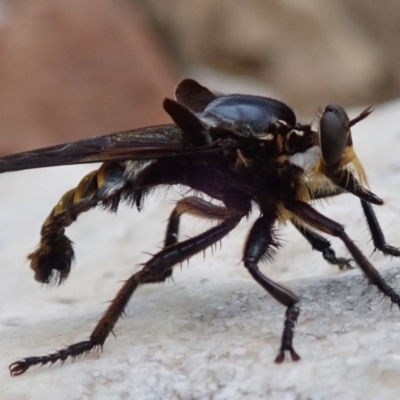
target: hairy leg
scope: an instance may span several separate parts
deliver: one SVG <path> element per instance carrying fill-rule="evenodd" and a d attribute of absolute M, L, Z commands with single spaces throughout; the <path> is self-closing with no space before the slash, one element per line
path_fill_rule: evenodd
<path fill-rule="evenodd" d="M 308 225 L 316 229 L 341 239 L 351 254 L 354 260 L 364 273 L 371 285 L 375 285 L 378 289 L 378 290 L 391 299 L 392 303 L 397 304 L 400 308 L 400 295 L 393 290 L 385 281 L 380 274 L 348 236 L 345 231 L 343 226 L 321 214 L 308 204 L 301 201 L 297 201 L 290 206 L 290 210 L 301 220 Z"/>
<path fill-rule="evenodd" d="M 375 249 L 381 251 L 384 255 L 388 255 L 397 257 L 400 256 L 400 249 L 393 246 L 387 244 L 382 230 L 373 209 L 371 204 L 361 199 L 361 203 L 364 213 L 371 235 Z"/>
<path fill-rule="evenodd" d="M 228 217 L 218 225 L 195 237 L 175 244 L 163 249 L 155 255 L 146 263 L 142 269 L 134 274 L 125 282 L 108 308 L 92 332 L 89 340 L 76 343 L 66 347 L 54 353 L 48 355 L 36 357 L 28 357 L 15 362 L 10 365 L 10 372 L 13 377 L 23 373 L 32 366 L 37 365 L 44 365 L 48 363 L 52 364 L 58 361 L 64 361 L 68 358 L 75 358 L 102 346 L 109 335 L 113 330 L 118 320 L 135 290 L 142 284 L 161 282 L 171 275 L 172 267 L 177 264 L 204 250 L 224 237 L 236 226 L 243 216 L 248 213 L 248 209 L 243 209 L 231 210 Z"/>
<path fill-rule="evenodd" d="M 333 265 L 337 265 L 340 270 L 345 270 L 354 268 L 350 265 L 351 259 L 347 259 L 340 257 L 336 257 L 335 251 L 331 246 L 331 242 L 324 237 L 302 225 L 297 224 L 293 219 L 292 221 L 293 224 L 297 229 L 305 238 L 309 242 L 313 249 L 322 253 L 324 259 L 329 263 Z"/>
<path fill-rule="evenodd" d="M 284 361 L 286 351 L 289 352 L 293 361 L 297 361 L 301 358 L 295 351 L 293 347 L 293 341 L 295 324 L 300 313 L 300 309 L 297 305 L 299 298 L 288 289 L 276 283 L 265 276 L 258 268 L 258 262 L 264 257 L 271 258 L 274 251 L 279 245 L 273 234 L 273 225 L 275 221 L 275 216 L 264 215 L 256 221 L 250 231 L 245 247 L 243 260 L 245 266 L 256 281 L 273 297 L 279 302 L 286 307 L 284 329 L 282 334 L 281 345 L 278 355 L 275 360 L 276 364 Z"/>
<path fill-rule="evenodd" d="M 183 214 L 187 214 L 201 218 L 221 221 L 227 219 L 229 216 L 229 210 L 225 207 L 212 204 L 200 198 L 194 197 L 187 197 L 178 201 L 174 209 L 170 214 L 167 226 L 164 242 L 164 247 L 167 247 L 178 242 L 180 218 Z"/>

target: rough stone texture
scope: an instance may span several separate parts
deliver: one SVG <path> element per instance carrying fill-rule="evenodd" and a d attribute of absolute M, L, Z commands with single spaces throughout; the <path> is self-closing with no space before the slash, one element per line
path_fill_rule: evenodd
<path fill-rule="evenodd" d="M 135 127 L 160 123 L 169 120 L 160 106 L 163 98 L 171 93 L 176 82 L 173 67 L 142 13 L 126 1 L 90 0 L 21 0 L 16 2 L 10 2 L 0 34 L 0 154 L 4 154 L 78 139 L 84 137 L 105 134 Z"/>
<path fill-rule="evenodd" d="M 354 1 L 283 0 L 251 0 L 244 2 L 240 0 L 204 0 L 198 1 L 172 0 L 167 3 L 156 0 L 142 0 L 163 33 L 171 50 L 190 71 L 191 66 L 201 64 L 231 74 L 255 78 L 275 91 L 281 97 L 303 112 L 315 111 L 316 107 L 331 102 L 349 104 L 373 103 L 396 96 L 400 90 L 399 45 L 398 47 L 400 8 L 398 2 Z"/>
<path fill-rule="evenodd" d="M 215 249 L 192 259 L 189 264 L 175 269 L 173 281 L 142 288 L 135 294 L 126 311 L 126 317 L 119 322 L 115 330 L 117 338 L 109 337 L 103 351 L 63 365 L 33 369 L 19 378 L 10 378 L 7 368 L 9 363 L 20 357 L 43 354 L 87 337 L 100 315 L 125 279 L 138 268 L 137 264 L 145 260 L 161 245 L 166 219 L 174 204 L 163 194 L 155 195 L 142 213 L 122 207 L 116 216 L 95 210 L 84 215 L 68 229 L 68 234 L 76 244 L 77 262 L 67 282 L 59 288 L 45 289 L 34 281 L 25 258 L 37 242 L 41 223 L 62 193 L 74 185 L 91 166 L 53 168 L 0 175 L 0 222 L 0 397 L 8 400 L 53 399 L 283 399 L 392 399 L 398 397 L 400 386 L 400 311 L 380 296 L 374 288 L 369 289 L 359 269 L 343 273 L 330 266 L 290 227 L 281 228 L 280 235 L 284 247 L 272 263 L 260 266 L 269 277 L 290 287 L 300 296 L 302 310 L 296 332 L 295 345 L 303 359 L 298 363 L 286 362 L 278 367 L 273 363 L 280 341 L 284 308 L 271 298 L 253 281 L 240 263 L 242 244 L 252 221 L 245 221 Z M 399 197 L 400 105 L 399 101 L 377 107 L 370 117 L 355 127 L 353 133 L 355 148 L 367 171 L 372 189 L 387 203 L 376 211 L 389 243 L 400 245 L 399 223 L 400 207 Z M 374 254 L 358 200 L 349 195 L 333 199 L 318 208 L 327 215 L 345 224 L 347 231 L 391 285 L 400 291 L 399 261 Z M 193 235 L 210 225 L 189 219 L 184 221 L 182 236 Z M 332 240 L 338 254 L 346 256 L 347 252 L 337 240 Z"/>

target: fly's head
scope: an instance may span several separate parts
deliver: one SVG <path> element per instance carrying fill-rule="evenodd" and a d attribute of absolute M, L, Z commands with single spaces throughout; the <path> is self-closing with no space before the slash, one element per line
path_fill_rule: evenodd
<path fill-rule="evenodd" d="M 362 165 L 355 152 L 351 132 L 351 127 L 368 116 L 373 110 L 371 106 L 362 111 L 356 118 L 350 120 L 346 112 L 341 106 L 334 104 L 330 104 L 325 108 L 319 121 L 319 132 L 318 132 L 320 151 L 320 157 L 316 166 L 317 171 L 327 176 L 334 176 L 348 172 L 355 174 L 359 181 L 362 191 L 368 186 L 366 174 Z"/>
<path fill-rule="evenodd" d="M 366 174 L 364 169 L 354 150 L 351 132 L 351 127 L 368 116 L 373 111 L 371 106 L 362 111 L 356 118 L 350 120 L 344 109 L 340 106 L 336 104 L 331 104 L 326 106 L 319 119 L 318 130 L 316 137 L 316 145 L 309 150 L 304 154 L 310 153 L 315 149 L 313 160 L 305 169 L 307 177 L 306 182 L 312 198 L 319 198 L 343 192 L 349 192 L 370 203 L 379 205 L 384 204 L 382 200 L 367 189 L 368 185 Z"/>

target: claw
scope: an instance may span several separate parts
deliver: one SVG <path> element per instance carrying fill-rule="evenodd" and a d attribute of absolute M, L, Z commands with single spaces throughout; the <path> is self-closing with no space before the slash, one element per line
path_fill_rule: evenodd
<path fill-rule="evenodd" d="M 295 351 L 293 348 L 290 348 L 286 349 L 280 349 L 278 356 L 275 358 L 274 362 L 278 364 L 280 364 L 284 361 L 285 357 L 285 351 L 289 351 L 291 356 L 292 361 L 296 362 L 300 360 L 301 358 Z"/>
<path fill-rule="evenodd" d="M 284 351 L 280 350 L 279 354 L 278 355 L 275 359 L 274 362 L 278 364 L 280 364 L 284 361 L 285 357 Z"/>
<path fill-rule="evenodd" d="M 9 368 L 10 372 L 10 375 L 14 377 L 22 374 L 28 370 L 30 365 L 29 364 L 25 359 L 23 359 L 10 364 Z"/>
<path fill-rule="evenodd" d="M 353 261 L 352 259 L 338 258 L 336 263 L 332 263 L 338 265 L 339 269 L 342 270 L 350 270 L 355 268 L 356 267 L 352 266 L 350 262 Z"/>
<path fill-rule="evenodd" d="M 400 255 L 400 249 L 390 245 L 386 244 L 385 244 L 382 249 L 377 249 L 379 250 L 386 256 L 399 257 Z"/>
<path fill-rule="evenodd" d="M 295 351 L 293 348 L 289 350 L 290 352 L 290 356 L 291 354 L 292 361 L 296 362 L 300 360 L 301 358 Z"/>

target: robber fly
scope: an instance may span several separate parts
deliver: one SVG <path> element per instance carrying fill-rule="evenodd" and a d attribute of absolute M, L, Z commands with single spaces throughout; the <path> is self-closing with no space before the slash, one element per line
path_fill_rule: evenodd
<path fill-rule="evenodd" d="M 180 185 L 207 196 L 188 196 L 178 201 L 168 220 L 163 249 L 150 258 L 141 269 L 126 280 L 87 340 L 76 343 L 48 355 L 23 358 L 11 364 L 9 368 L 12 376 L 21 375 L 31 367 L 78 357 L 104 345 L 135 290 L 142 284 L 162 282 L 172 275 L 173 267 L 220 241 L 254 208 L 259 209 L 259 215 L 249 232 L 243 249 L 243 263 L 253 278 L 274 298 L 286 308 L 281 344 L 275 362 L 282 363 L 287 351 L 295 362 L 300 359 L 293 346 L 294 328 L 300 312 L 299 299 L 293 292 L 268 278 L 257 267 L 261 260 L 270 259 L 279 246 L 276 227 L 290 221 L 312 246 L 329 262 L 343 269 L 351 267 L 349 259 L 337 258 L 328 241 L 316 231 L 340 238 L 369 281 L 394 303 L 400 306 L 400 296 L 385 281 L 345 232 L 343 226 L 316 211 L 311 204 L 315 200 L 350 192 L 360 199 L 375 248 L 388 255 L 400 256 L 400 250 L 387 244 L 371 205 L 382 205 L 383 201 L 367 189 L 367 179 L 363 168 L 353 149 L 351 127 L 368 116 L 373 109 L 369 107 L 351 121 L 342 107 L 330 104 L 319 114 L 318 129 L 313 129 L 312 124 L 299 124 L 294 113 L 285 103 L 265 97 L 237 94 L 224 95 L 210 90 L 188 78 L 178 84 L 175 93 L 176 100 L 166 99 L 162 105 L 175 123 L 132 130 L 8 156 L 0 158 L 0 172 L 5 172 L 51 166 L 103 162 L 100 168 L 86 175 L 75 188 L 65 193 L 43 223 L 39 247 L 28 256 L 37 281 L 49 284 L 60 284 L 68 277 L 74 256 L 71 242 L 65 234 L 65 229 L 83 213 L 97 206 L 115 211 L 121 202 L 136 206 L 140 210 L 143 200 L 153 189 L 163 185 Z M 215 226 L 192 238 L 179 240 L 180 217 L 184 214 L 216 221 Z"/>

